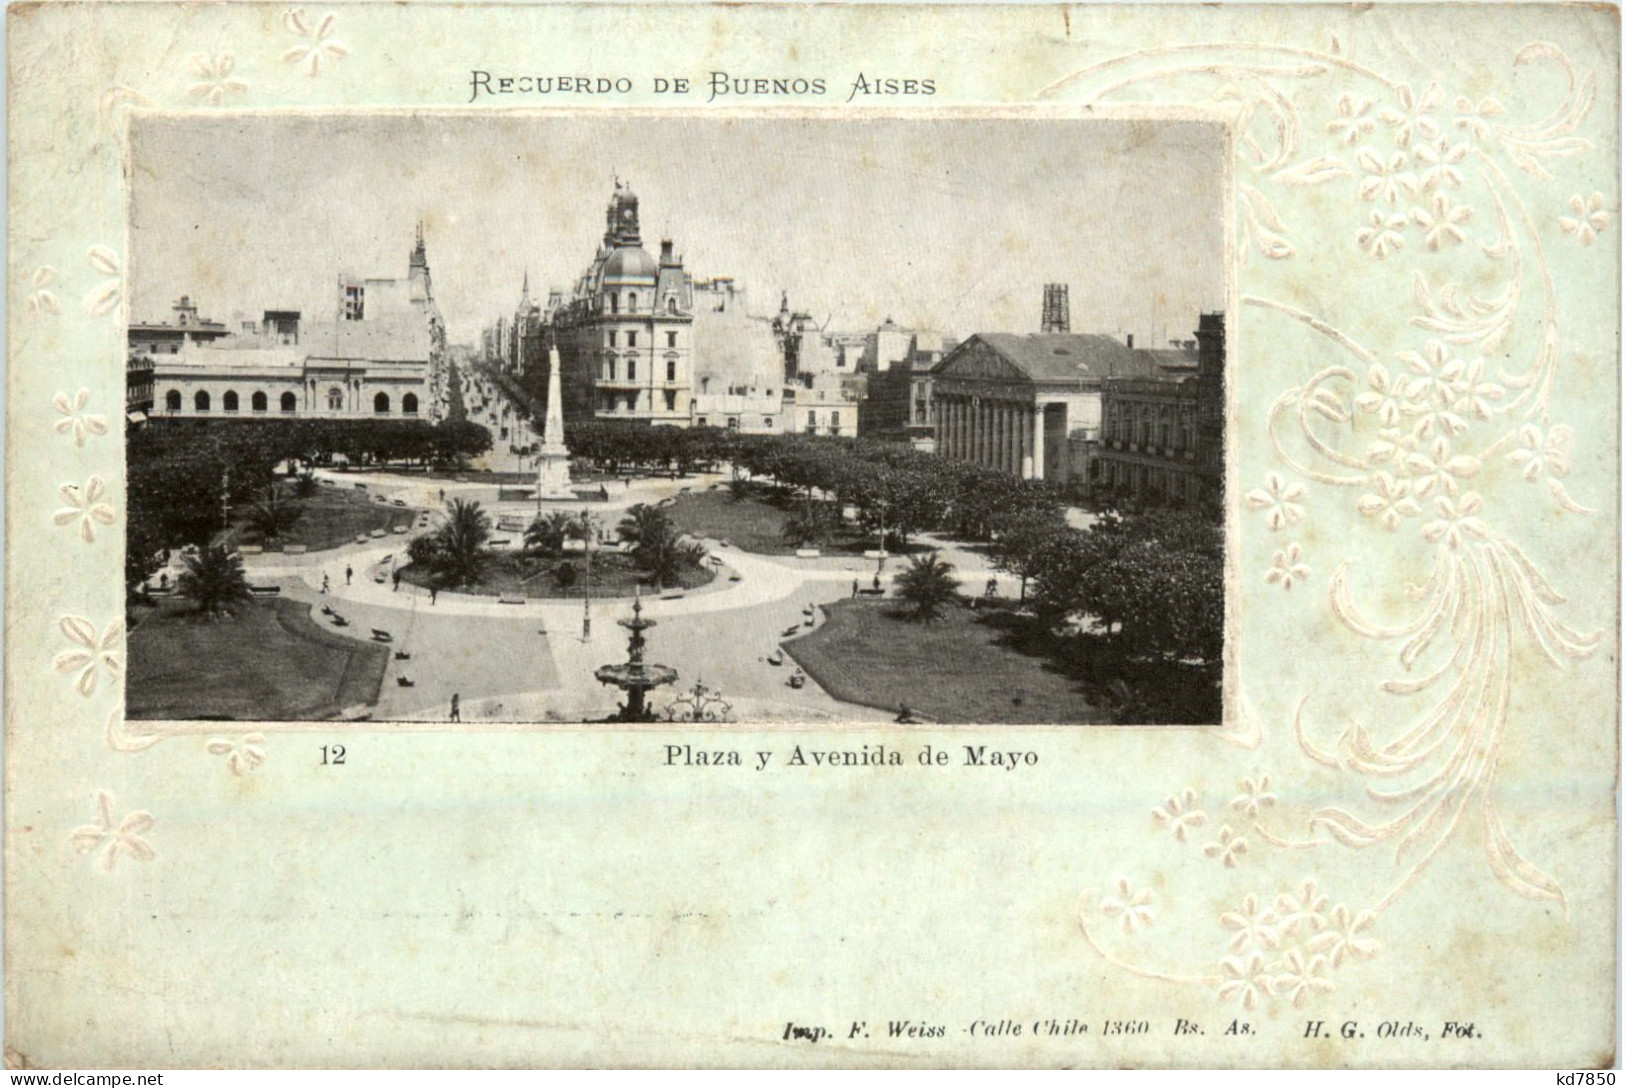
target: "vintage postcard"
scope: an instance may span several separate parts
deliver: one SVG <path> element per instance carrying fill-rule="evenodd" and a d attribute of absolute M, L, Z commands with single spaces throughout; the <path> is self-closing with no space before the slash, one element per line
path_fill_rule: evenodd
<path fill-rule="evenodd" d="M 1547 5 L 1339 6 L 183 5 L 86 3 L 11 8 L 6 671 L 5 1049 L 11 1068 L 726 1066 L 1613 1067 L 1618 1014 L 1619 30 L 1614 8 Z"/>

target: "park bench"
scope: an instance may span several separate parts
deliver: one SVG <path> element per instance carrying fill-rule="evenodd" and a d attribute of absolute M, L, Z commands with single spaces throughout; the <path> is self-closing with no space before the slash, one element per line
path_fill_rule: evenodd
<path fill-rule="evenodd" d="M 411 655 L 407 652 L 403 650 L 396 650 L 393 655 L 394 659 L 398 661 L 409 660 Z"/>
<path fill-rule="evenodd" d="M 675 592 L 671 593 L 665 594 L 660 597 L 661 600 L 677 600 L 682 599 L 687 595 L 683 592 Z"/>
<path fill-rule="evenodd" d="M 404 535 L 409 532 L 410 526 L 408 525 L 395 525 L 392 530 L 393 533 L 399 535 Z"/>
<path fill-rule="evenodd" d="M 373 628 L 371 631 L 371 635 L 374 641 L 388 643 L 393 641 L 392 635 L 387 631 L 381 629 Z"/>
<path fill-rule="evenodd" d="M 273 586 L 249 585 L 250 593 L 257 597 L 275 597 L 280 595 L 281 589 L 279 586 Z"/>
<path fill-rule="evenodd" d="M 795 550 L 795 556 L 798 558 L 816 558 L 820 557 L 821 553 L 820 549 L 806 548 Z"/>
<path fill-rule="evenodd" d="M 370 536 L 375 539 L 386 537 L 386 531 L 382 528 L 376 528 L 370 531 Z"/>
<path fill-rule="evenodd" d="M 503 604 L 522 605 L 526 602 L 526 597 L 522 594 L 508 592 L 499 595 L 499 603 Z"/>
<path fill-rule="evenodd" d="M 883 550 L 868 550 L 863 553 L 863 557 L 866 559 L 880 560 L 888 557 L 889 553 Z"/>
<path fill-rule="evenodd" d="M 403 675 L 396 678 L 398 686 L 403 687 L 415 687 L 415 682 Z"/>
<path fill-rule="evenodd" d="M 249 555 L 262 554 L 264 551 L 264 547 L 260 545 L 242 545 L 237 550 L 242 554 Z"/>
<path fill-rule="evenodd" d="M 801 627 L 798 623 L 787 628 L 781 633 L 781 637 L 793 637 L 800 633 Z"/>
<path fill-rule="evenodd" d="M 355 542 L 363 544 L 368 543 L 370 540 L 369 534 L 364 533 L 356 535 Z"/>
<path fill-rule="evenodd" d="M 330 612 L 330 617 L 334 625 L 338 627 L 346 627 L 350 625 L 349 621 L 341 615 L 335 612 Z"/>
<path fill-rule="evenodd" d="M 284 554 L 290 555 L 299 554 L 306 554 L 308 550 L 308 546 L 303 544 L 291 544 L 284 547 Z"/>

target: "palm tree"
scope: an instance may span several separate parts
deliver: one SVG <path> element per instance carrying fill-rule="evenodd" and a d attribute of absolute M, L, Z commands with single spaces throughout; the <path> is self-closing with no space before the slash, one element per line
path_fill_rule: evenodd
<path fill-rule="evenodd" d="M 524 537 L 525 550 L 555 556 L 562 554 L 564 542 L 570 538 L 572 519 L 568 513 L 562 510 L 555 510 L 545 516 L 538 515 L 526 529 Z"/>
<path fill-rule="evenodd" d="M 287 500 L 273 483 L 267 486 L 260 501 L 249 508 L 245 516 L 249 526 L 265 540 L 275 539 L 304 516 L 301 504 Z"/>
<path fill-rule="evenodd" d="M 445 519 L 438 532 L 445 573 L 457 583 L 468 584 L 477 580 L 484 557 L 484 547 L 491 534 L 491 521 L 478 502 L 456 498 L 447 502 Z"/>
<path fill-rule="evenodd" d="M 912 606 L 909 618 L 918 621 L 930 621 L 938 618 L 942 608 L 958 596 L 958 580 L 953 574 L 953 565 L 940 558 L 935 551 L 924 555 L 911 556 L 908 567 L 894 577 L 894 583 L 901 598 Z"/>
<path fill-rule="evenodd" d="M 618 533 L 621 540 L 636 548 L 646 543 L 653 544 L 662 543 L 674 533 L 668 516 L 663 510 L 641 503 L 631 507 L 618 525 Z"/>
<path fill-rule="evenodd" d="M 207 546 L 184 556 L 185 568 L 177 578 L 177 588 L 181 594 L 191 599 L 200 611 L 212 615 L 230 614 L 230 605 L 252 598 L 239 556 L 221 544 Z"/>
<path fill-rule="evenodd" d="M 295 480 L 295 495 L 302 499 L 308 499 L 314 497 L 320 489 L 318 479 L 313 472 L 307 469 L 298 475 Z"/>

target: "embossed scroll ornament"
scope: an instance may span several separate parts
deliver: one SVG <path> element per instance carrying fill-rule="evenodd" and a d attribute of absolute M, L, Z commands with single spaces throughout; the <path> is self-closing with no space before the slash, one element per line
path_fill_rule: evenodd
<path fill-rule="evenodd" d="M 1365 869 L 1378 884 L 1346 902 L 1329 897 L 1314 878 L 1268 879 L 1212 918 L 1213 968 L 1167 971 L 1121 949 L 1154 928 L 1160 896 L 1123 878 L 1080 899 L 1082 937 L 1106 962 L 1141 977 L 1206 987 L 1247 1010 L 1272 1001 L 1301 1006 L 1335 989 L 1341 967 L 1379 954 L 1378 923 L 1468 826 L 1478 827 L 1488 869 L 1512 893 L 1569 908 L 1561 885 L 1513 843 L 1499 813 L 1496 787 L 1520 661 L 1536 657 L 1558 670 L 1596 653 L 1603 635 L 1574 629 L 1563 617 L 1564 596 L 1519 543 L 1521 488 L 1537 488 L 1551 512 L 1591 514 L 1567 489 L 1576 432 L 1550 413 L 1565 351 L 1548 245 L 1592 243 L 1610 224 L 1606 195 L 1553 188 L 1557 163 L 1593 149 L 1580 131 L 1595 100 L 1596 80 L 1551 43 L 1531 42 L 1511 56 L 1511 68 L 1540 65 L 1562 74 L 1567 91 L 1548 112 L 1525 119 L 1495 96 L 1453 95 L 1435 79 L 1397 80 L 1348 58 L 1335 38 L 1325 50 L 1247 43 L 1171 46 L 1121 55 L 1075 73 L 1043 92 L 1091 103 L 1121 103 L 1136 88 L 1198 87 L 1232 115 L 1236 135 L 1236 260 L 1292 261 L 1305 243 L 1289 221 L 1290 194 L 1316 190 L 1318 218 L 1349 210 L 1336 259 L 1369 261 L 1362 288 L 1391 291 L 1395 317 L 1381 347 L 1363 343 L 1321 317 L 1278 299 L 1243 294 L 1241 304 L 1261 320 L 1296 323 L 1313 331 L 1326 348 L 1313 373 L 1276 396 L 1264 421 L 1273 470 L 1238 495 L 1244 533 L 1299 534 L 1314 510 L 1342 506 L 1391 544 L 1392 571 L 1427 570 L 1418 585 L 1395 573 L 1411 612 L 1397 621 L 1375 620 L 1355 597 L 1347 560 L 1333 563 L 1325 601 L 1347 635 L 1394 648 L 1395 668 L 1379 687 L 1394 702 L 1379 722 L 1351 721 L 1334 736 L 1313 727 L 1312 692 L 1299 697 L 1292 723 L 1297 752 L 1358 788 L 1358 799 L 1316 807 L 1298 834 L 1270 829 L 1279 789 L 1266 773 L 1245 778 L 1229 803 L 1208 810 L 1195 786 L 1180 787 L 1152 810 L 1150 826 L 1214 866 L 1265 868 L 1330 850 L 1392 849 L 1393 866 Z M 1279 544 L 1268 569 L 1242 577 L 1288 588 L 1313 578 L 1314 562 L 1296 538 Z M 1403 250 L 1416 256 L 1408 278 L 1389 259 Z"/>

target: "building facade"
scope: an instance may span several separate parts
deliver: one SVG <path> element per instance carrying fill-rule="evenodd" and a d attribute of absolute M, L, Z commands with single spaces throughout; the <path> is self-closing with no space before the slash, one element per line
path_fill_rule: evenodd
<path fill-rule="evenodd" d="M 1026 479 L 1045 480 L 1086 494 L 1099 472 L 1093 453 L 1099 446 L 1106 383 L 1114 379 L 1161 379 L 1192 374 L 1196 366 L 1195 352 L 1134 349 L 1105 335 L 979 333 L 948 352 L 932 371 L 932 400 L 938 453 L 987 466 Z"/>
<path fill-rule="evenodd" d="M 565 418 L 587 418 L 648 424 L 688 425 L 691 415 L 694 284 L 668 238 L 662 241 L 658 260 L 642 247 L 638 198 L 629 187 L 617 182 L 607 209 L 603 243 L 569 298 L 550 317 L 550 329 L 560 351 Z"/>
<path fill-rule="evenodd" d="M 264 323 L 252 331 L 185 342 L 178 351 L 151 356 L 151 413 L 158 418 L 284 418 L 441 420 L 447 396 L 445 332 L 433 298 L 421 228 L 405 279 L 340 275 L 334 300 L 336 320 L 305 324 L 295 311 L 267 311 Z M 132 354 L 139 334 L 149 344 L 151 324 L 131 327 Z"/>

